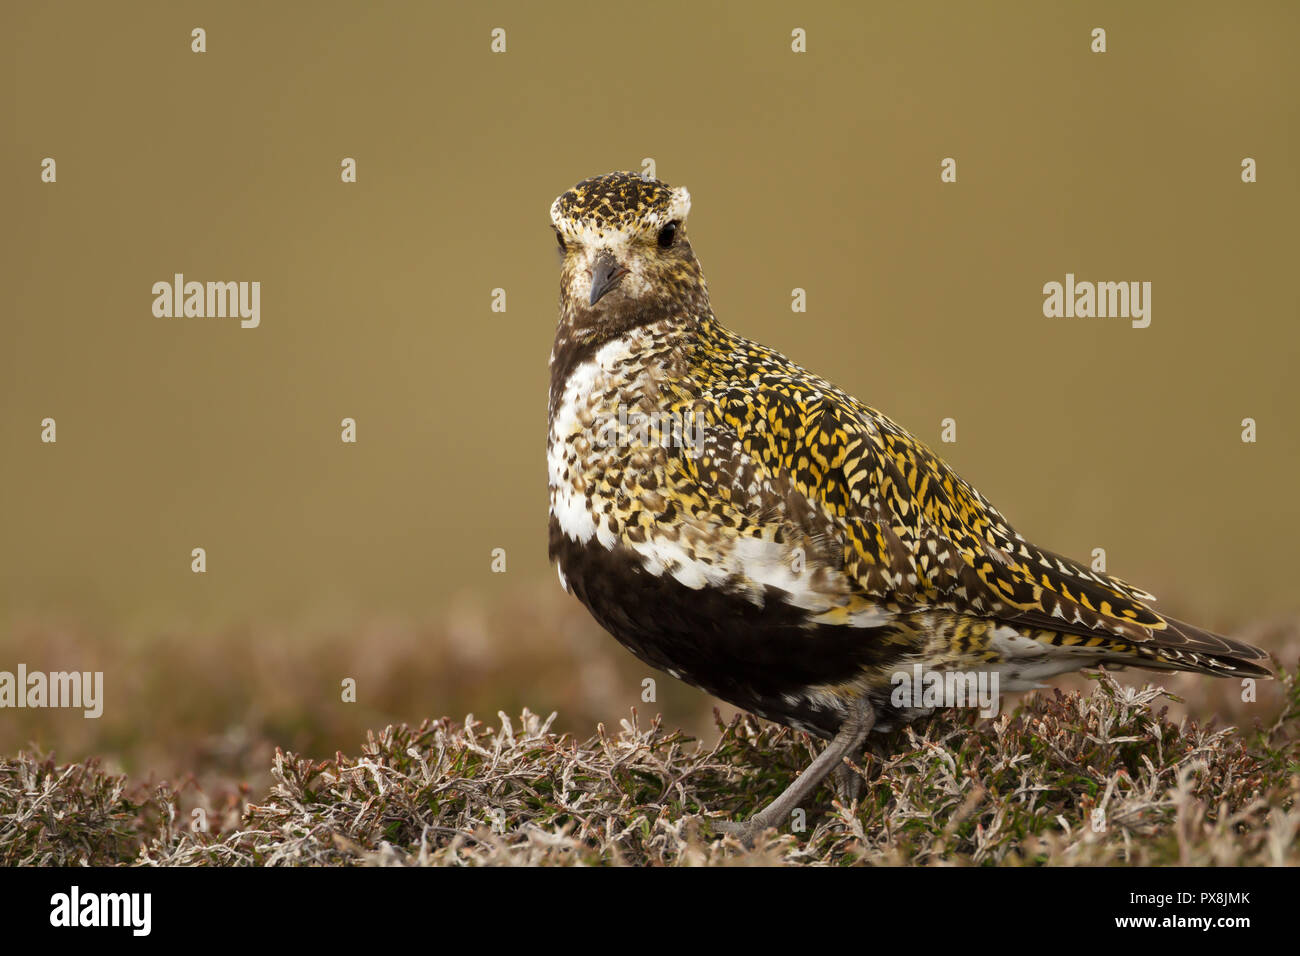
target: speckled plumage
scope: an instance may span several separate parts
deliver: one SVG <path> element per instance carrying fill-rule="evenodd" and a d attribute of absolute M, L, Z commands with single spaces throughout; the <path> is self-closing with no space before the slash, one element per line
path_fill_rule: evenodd
<path fill-rule="evenodd" d="M 1027 542 L 992 505 L 920 442 L 883 415 L 779 354 L 723 328 L 713 315 L 704 278 L 684 231 L 691 200 L 686 192 L 624 172 L 587 180 L 558 197 L 550 213 L 563 248 L 559 325 L 552 355 L 549 413 L 550 551 L 565 585 L 610 632 L 643 660 L 761 716 L 825 736 L 835 735 L 855 698 L 871 700 L 880 730 L 916 714 L 889 706 L 890 674 L 917 663 L 934 670 L 996 670 L 1003 691 L 1036 687 L 1043 678 L 1098 663 L 1238 676 L 1268 676 L 1265 652 L 1171 619 L 1151 608 L 1152 595 Z M 665 245 L 662 231 L 672 223 L 676 231 Z"/>

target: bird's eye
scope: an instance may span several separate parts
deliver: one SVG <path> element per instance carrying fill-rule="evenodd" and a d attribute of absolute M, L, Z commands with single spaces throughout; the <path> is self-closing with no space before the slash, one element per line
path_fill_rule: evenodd
<path fill-rule="evenodd" d="M 679 221 L 672 221 L 662 227 L 658 234 L 657 241 L 658 246 L 663 249 L 669 248 L 675 240 L 677 230 L 679 225 Z"/>
<path fill-rule="evenodd" d="M 562 234 L 558 229 L 554 229 L 559 249 L 564 250 L 567 248 Z"/>

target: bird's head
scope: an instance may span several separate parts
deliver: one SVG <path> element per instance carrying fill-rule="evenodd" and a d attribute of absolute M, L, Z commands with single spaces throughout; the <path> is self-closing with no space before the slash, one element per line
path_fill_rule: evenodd
<path fill-rule="evenodd" d="M 701 271 L 686 235 L 686 221 L 690 208 L 689 191 L 628 172 L 617 172 L 585 180 L 559 196 L 551 206 L 550 216 L 562 257 L 561 290 L 561 321 L 588 338 L 602 338 L 657 319 L 679 317 L 686 321 L 708 310 L 707 292 Z"/>

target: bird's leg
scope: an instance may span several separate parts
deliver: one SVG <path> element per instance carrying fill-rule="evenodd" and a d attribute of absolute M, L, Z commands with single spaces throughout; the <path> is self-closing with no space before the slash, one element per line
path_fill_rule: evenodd
<path fill-rule="evenodd" d="M 752 845 L 755 836 L 770 827 L 779 827 L 788 817 L 792 810 L 807 798 L 830 772 L 841 766 L 844 755 L 861 746 L 874 723 L 875 715 L 871 702 L 864 698 L 858 698 L 850 703 L 850 711 L 837 734 L 821 753 L 795 781 L 766 807 L 744 822 L 722 821 L 711 821 L 716 830 L 735 836 L 747 846 Z"/>
<path fill-rule="evenodd" d="M 858 771 L 853 769 L 847 763 L 841 762 L 834 770 L 835 783 L 838 794 L 847 806 L 860 798 L 865 789 L 863 777 Z M 845 756 L 854 756 L 860 761 L 863 754 L 851 752 Z"/>
<path fill-rule="evenodd" d="M 881 771 L 881 763 L 884 759 L 884 751 L 881 744 L 868 742 L 864 750 L 851 754 L 861 760 L 861 772 L 853 769 L 846 763 L 841 763 L 836 769 L 837 781 L 843 791 L 841 795 L 846 804 L 850 804 L 859 799 L 865 791 L 867 781 L 878 777 Z"/>

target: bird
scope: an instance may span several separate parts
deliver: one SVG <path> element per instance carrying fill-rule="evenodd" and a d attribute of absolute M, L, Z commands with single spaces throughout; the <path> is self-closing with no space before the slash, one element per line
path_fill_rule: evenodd
<path fill-rule="evenodd" d="M 782 821 L 875 732 L 889 731 L 934 709 L 900 705 L 891 696 L 899 671 L 994 674 L 1001 692 L 1040 688 L 1045 678 L 1089 667 L 1186 671 L 1222 677 L 1268 678 L 1272 673 L 1267 652 L 1157 612 L 1153 594 L 1026 540 L 983 495 L 902 426 L 782 354 L 727 329 L 715 317 L 702 268 L 688 237 L 689 191 L 634 172 L 614 172 L 581 181 L 555 198 L 549 210 L 561 267 L 558 323 L 550 358 L 548 421 L 549 554 L 564 589 L 580 601 L 599 625 L 645 663 L 752 714 L 830 741 L 820 755 L 770 804 L 743 821 L 715 821 L 744 842 Z"/>

